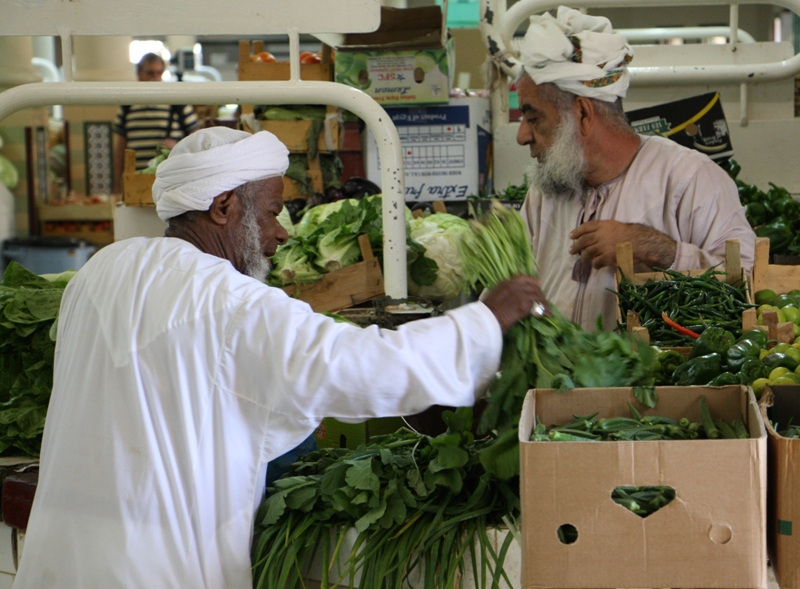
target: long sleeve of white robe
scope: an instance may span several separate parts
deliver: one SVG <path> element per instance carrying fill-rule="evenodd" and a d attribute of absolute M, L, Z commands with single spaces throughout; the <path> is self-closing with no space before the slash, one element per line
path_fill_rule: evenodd
<path fill-rule="evenodd" d="M 53 392 L 46 420 L 39 481 L 15 588 L 123 587 L 128 588 L 250 588 L 249 544 L 253 526 L 253 507 L 263 489 L 262 465 L 297 445 L 312 432 L 322 417 L 365 418 L 415 413 L 432 404 L 470 406 L 498 370 L 503 337 L 494 315 L 481 302 L 465 306 L 444 316 L 408 324 L 395 332 L 337 323 L 277 290 L 237 273 L 229 262 L 204 254 L 183 240 L 136 238 L 105 247 L 74 277 L 64 294 L 59 321 Z"/>
<path fill-rule="evenodd" d="M 662 232 L 677 242 L 677 252 L 672 267 L 676 270 L 707 268 L 724 263 L 725 240 L 735 239 L 739 241 L 743 268 L 753 266 L 755 235 L 746 219 L 735 184 L 720 167 L 706 156 L 662 137 L 642 137 L 642 146 L 626 173 L 601 187 L 592 219 L 642 224 Z M 547 198 L 531 187 L 521 211 L 531 236 L 532 249 L 539 266 L 539 279 L 547 300 L 585 329 L 592 330 L 600 316 L 606 331 L 616 326 L 615 267 L 592 270 L 587 283 L 579 283 L 572 279 L 573 268 L 580 255 L 569 255 L 571 231 L 590 218 L 582 198 Z"/>

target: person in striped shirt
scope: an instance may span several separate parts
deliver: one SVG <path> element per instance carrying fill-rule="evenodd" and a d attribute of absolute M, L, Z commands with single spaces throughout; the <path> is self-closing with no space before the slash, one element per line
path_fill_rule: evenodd
<path fill-rule="evenodd" d="M 191 105 L 121 105 L 113 126 L 115 137 L 115 180 L 114 189 L 115 193 L 121 192 L 121 181 L 125 149 L 133 149 L 136 153 L 136 169 L 141 170 L 147 167 L 149 161 L 158 155 L 159 147 L 165 147 L 170 149 L 181 139 L 200 128 L 198 117 Z M 137 67 L 138 81 L 161 81 L 165 68 L 165 61 L 158 55 L 149 52 L 140 61 Z"/>

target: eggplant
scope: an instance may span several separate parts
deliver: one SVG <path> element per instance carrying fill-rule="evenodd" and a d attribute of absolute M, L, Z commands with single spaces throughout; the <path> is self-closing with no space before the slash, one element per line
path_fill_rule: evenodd
<path fill-rule="evenodd" d="M 304 209 L 307 203 L 305 199 L 297 198 L 285 202 L 284 204 L 290 216 L 292 223 L 294 224 L 298 223 L 300 219 L 299 212 Z"/>
<path fill-rule="evenodd" d="M 344 184 L 343 189 L 346 198 L 352 198 L 361 199 L 362 197 L 382 193 L 381 189 L 374 183 L 364 178 L 353 176 L 348 179 Z"/>

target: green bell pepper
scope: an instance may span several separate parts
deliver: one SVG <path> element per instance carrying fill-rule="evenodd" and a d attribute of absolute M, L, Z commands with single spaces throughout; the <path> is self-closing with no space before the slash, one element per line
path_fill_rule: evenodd
<path fill-rule="evenodd" d="M 735 336 L 720 326 L 711 325 L 705 330 L 695 342 L 690 353 L 690 359 L 714 353 L 724 356 L 729 348 L 735 343 Z"/>
<path fill-rule="evenodd" d="M 747 359 L 760 359 L 761 346 L 755 342 L 749 339 L 740 341 L 729 348 L 726 353 L 727 367 L 728 371 L 732 373 L 738 373 Z"/>
<path fill-rule="evenodd" d="M 768 342 L 768 338 L 767 333 L 759 329 L 753 329 L 741 335 L 737 341 L 737 343 L 747 340 L 751 341 L 757 344 L 762 348 L 766 347 Z"/>
<path fill-rule="evenodd" d="M 693 358 L 678 367 L 673 374 L 673 380 L 676 386 L 705 385 L 721 373 L 722 357 L 717 352 L 706 355 Z"/>
<path fill-rule="evenodd" d="M 735 385 L 742 384 L 738 375 L 730 372 L 723 372 L 714 378 L 709 382 L 707 386 L 720 386 Z"/>
<path fill-rule="evenodd" d="M 731 179 L 735 181 L 737 177 L 741 170 L 741 165 L 733 159 L 729 158 L 722 166 L 726 171 Z"/>
<path fill-rule="evenodd" d="M 758 202 L 752 201 L 744 205 L 746 217 L 751 227 L 756 227 L 766 223 L 767 210 L 765 206 Z"/>
<path fill-rule="evenodd" d="M 785 367 L 789 369 L 789 371 L 794 371 L 798 365 L 798 361 L 791 356 L 780 352 L 774 352 L 761 359 L 762 363 L 770 370 L 771 370 L 777 367 Z"/>
<path fill-rule="evenodd" d="M 755 230 L 757 237 L 766 237 L 770 239 L 770 253 L 783 253 L 792 242 L 794 237 L 794 233 L 784 217 L 779 216 L 775 218 L 770 222 Z"/>
<path fill-rule="evenodd" d="M 743 364 L 739 372 L 740 378 L 743 384 L 751 384 L 760 378 L 767 378 L 770 371 L 760 360 L 754 359 L 747 359 Z"/>

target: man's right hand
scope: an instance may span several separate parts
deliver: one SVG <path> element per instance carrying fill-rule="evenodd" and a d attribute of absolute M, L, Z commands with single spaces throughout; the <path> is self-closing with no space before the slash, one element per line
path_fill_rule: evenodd
<path fill-rule="evenodd" d="M 491 310 L 497 319 L 504 334 L 518 321 L 530 315 L 535 304 L 539 303 L 547 310 L 547 302 L 537 280 L 529 276 L 519 275 L 498 284 L 484 297 L 482 302 Z"/>

